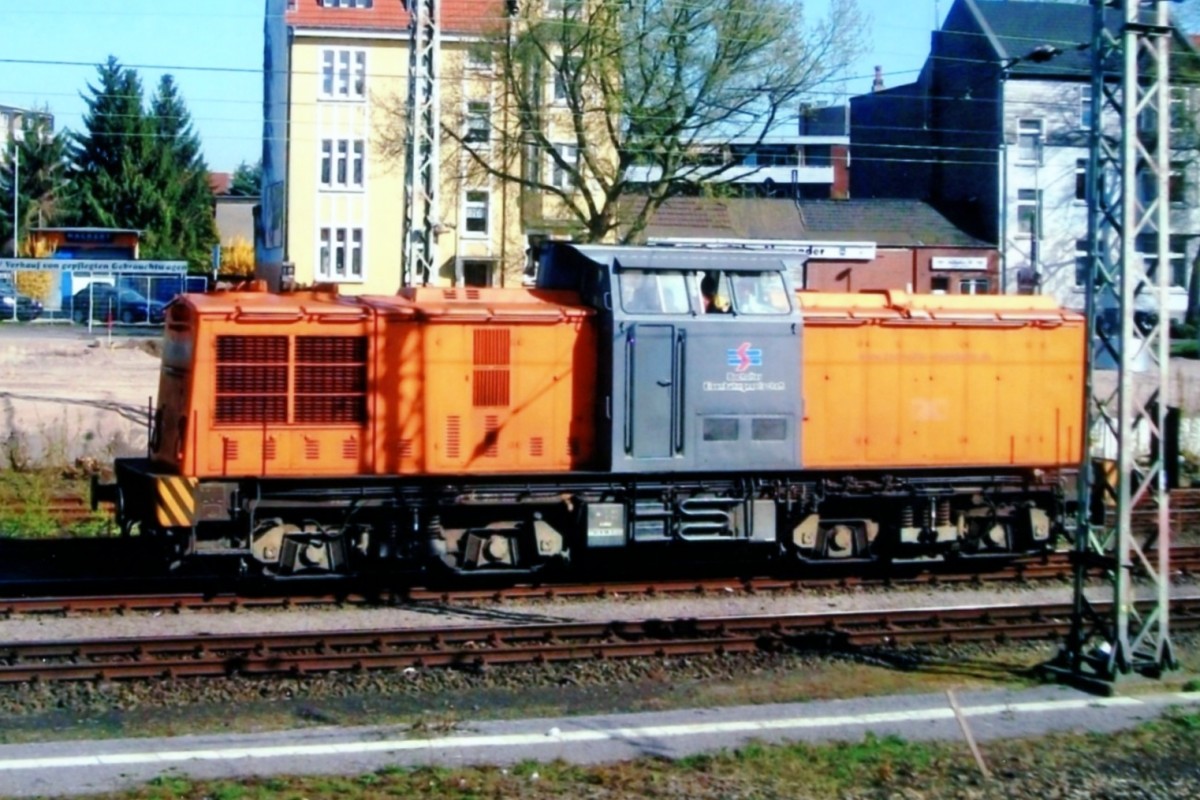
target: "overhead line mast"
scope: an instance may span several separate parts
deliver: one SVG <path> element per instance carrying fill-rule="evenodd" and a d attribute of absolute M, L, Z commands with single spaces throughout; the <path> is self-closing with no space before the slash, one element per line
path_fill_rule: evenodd
<path fill-rule="evenodd" d="M 1140 15 L 1138 0 L 1121 0 L 1120 30 L 1109 28 L 1106 0 L 1093 0 L 1091 131 L 1088 173 L 1088 235 L 1090 263 L 1086 302 L 1089 340 L 1085 389 L 1089 419 L 1084 433 L 1079 522 L 1076 539 L 1075 594 L 1072 631 L 1065 650 L 1053 668 L 1070 679 L 1107 690 L 1123 675 L 1132 672 L 1155 675 L 1176 665 L 1170 634 L 1170 538 L 1165 439 L 1169 361 L 1169 293 L 1170 57 L 1172 34 L 1166 0 L 1154 0 L 1150 15 Z M 1111 580 L 1111 611 L 1096 610 L 1085 593 L 1088 578 L 1098 570 Z M 1143 539 L 1133 536 L 1132 509 L 1141 502 L 1158 511 L 1155 529 Z M 1115 444 L 1116 456 L 1108 468 L 1093 468 L 1094 447 Z M 1144 575 L 1152 591 L 1139 603 L 1131 577 L 1134 570 Z M 1137 458 L 1139 432 L 1158 442 L 1147 458 Z M 1152 197 L 1139 197 L 1138 182 L 1153 179 Z M 1115 362 L 1115 381 L 1102 380 L 1098 373 Z M 1138 251 L 1155 253 L 1153 263 Z M 1137 244 L 1154 241 L 1153 251 Z M 1119 118 L 1119 128 L 1104 123 Z M 1153 128 L 1138 123 L 1155 119 Z M 1113 74 L 1120 64 L 1120 82 Z"/>
<path fill-rule="evenodd" d="M 435 275 L 435 249 L 438 227 L 437 215 L 439 211 L 438 184 L 440 109 L 440 33 L 438 0 L 403 0 L 410 17 L 409 83 L 407 105 L 405 207 L 402 286 L 426 285 Z"/>

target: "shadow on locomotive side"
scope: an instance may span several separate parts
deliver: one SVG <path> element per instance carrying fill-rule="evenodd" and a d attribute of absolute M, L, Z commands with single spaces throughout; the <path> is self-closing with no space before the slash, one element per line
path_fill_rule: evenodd
<path fill-rule="evenodd" d="M 453 575 L 525 576 L 550 568 L 583 569 L 601 564 L 666 570 L 704 559 L 774 564 L 859 564 L 909 558 L 1006 556 L 1048 548 L 1067 525 L 1064 489 L 1081 462 L 1084 318 L 1038 296 L 927 296 L 895 292 L 848 294 L 795 292 L 780 255 L 767 252 L 557 245 L 546 252 L 533 288 L 406 288 L 395 296 L 342 297 L 322 290 L 276 295 L 254 290 L 185 295 L 167 308 L 162 372 L 147 458 L 118 460 L 114 484 L 95 486 L 95 498 L 117 500 L 122 528 L 162 547 L 171 561 L 231 557 L 253 572 L 281 578 L 439 571 Z"/>

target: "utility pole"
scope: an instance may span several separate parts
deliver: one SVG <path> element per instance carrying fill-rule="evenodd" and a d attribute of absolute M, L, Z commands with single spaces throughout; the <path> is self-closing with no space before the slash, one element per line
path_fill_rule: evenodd
<path fill-rule="evenodd" d="M 1147 458 L 1136 453 L 1141 430 L 1163 442 L 1168 404 L 1169 322 L 1167 299 L 1170 281 L 1169 240 L 1170 114 L 1169 65 L 1172 33 L 1165 0 L 1157 0 L 1141 15 L 1138 0 L 1121 0 L 1120 12 L 1106 13 L 1106 0 L 1093 0 L 1091 128 L 1088 173 L 1088 235 L 1090 262 L 1086 304 L 1089 334 L 1085 392 L 1089 420 L 1084 432 L 1074 570 L 1074 609 L 1070 639 L 1051 669 L 1066 679 L 1106 691 L 1130 671 L 1153 676 L 1176 665 L 1170 634 L 1170 537 L 1164 447 L 1153 448 Z M 1132 509 L 1141 503 L 1157 511 L 1156 529 L 1141 539 L 1132 532 Z M 1111 606 L 1103 608 L 1084 593 L 1090 575 L 1105 574 L 1111 583 Z M 1115 441 L 1116 461 L 1093 462 L 1094 446 Z M 1138 602 L 1131 579 L 1136 569 L 1150 586 L 1147 598 Z M 1152 196 L 1140 197 L 1139 184 L 1153 187 Z M 1154 266 L 1148 269 L 1142 253 L 1155 253 Z M 1100 375 L 1115 362 L 1115 376 Z M 1157 120 L 1152 130 L 1144 123 Z"/>
<path fill-rule="evenodd" d="M 14 187 L 13 196 L 13 238 L 12 255 L 14 259 L 19 258 L 19 183 L 20 149 L 16 137 L 15 129 L 13 133 L 14 140 L 13 183 Z M 13 287 L 14 291 L 12 317 L 15 322 L 18 317 L 18 296 L 16 288 L 15 274 L 14 273 Z"/>
<path fill-rule="evenodd" d="M 436 237 L 439 229 L 437 218 L 438 212 L 440 101 L 440 46 L 439 5 L 437 0 L 403 0 L 410 15 L 410 46 L 408 98 L 407 105 L 406 161 L 403 286 L 426 285 L 434 277 Z"/>

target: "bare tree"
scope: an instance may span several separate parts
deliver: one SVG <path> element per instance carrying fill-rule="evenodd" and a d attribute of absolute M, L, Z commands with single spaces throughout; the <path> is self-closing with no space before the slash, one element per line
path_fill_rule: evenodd
<path fill-rule="evenodd" d="M 796 130 L 800 100 L 839 79 L 864 47 L 866 20 L 854 0 L 832 0 L 828 17 L 809 25 L 799 0 L 559 0 L 507 4 L 512 14 L 482 45 L 491 59 L 494 105 L 486 122 L 471 117 L 470 102 L 442 103 L 444 158 L 459 154 L 467 175 L 489 176 L 519 189 L 527 225 L 533 217 L 552 221 L 584 241 L 611 240 L 618 231 L 623 242 L 637 237 L 663 201 L 695 186 L 697 179 L 719 184 L 732 164 L 700 158 L 736 138 L 757 143 L 770 133 Z M 399 156 L 403 119 L 398 102 L 391 104 L 391 138 L 384 132 L 382 152 Z M 644 168 L 634 181 L 630 168 Z"/>

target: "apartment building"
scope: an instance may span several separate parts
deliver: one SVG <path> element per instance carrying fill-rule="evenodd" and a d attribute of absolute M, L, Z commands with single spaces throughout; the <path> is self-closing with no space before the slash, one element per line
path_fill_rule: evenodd
<path fill-rule="evenodd" d="M 48 131 L 53 132 L 54 124 L 54 116 L 48 112 L 31 110 L 5 105 L 0 105 L 0 149 L 4 148 L 9 141 L 22 135 L 27 120 L 31 117 L 41 118 L 45 123 Z"/>
<path fill-rule="evenodd" d="M 298 285 L 336 282 L 344 293 L 393 293 L 400 287 L 404 273 L 405 112 L 409 77 L 409 17 L 401 0 L 266 0 L 263 185 L 257 240 L 259 274 L 274 286 L 287 279 Z M 520 217 L 508 211 L 519 206 L 513 189 L 471 167 L 470 160 L 452 146 L 441 150 L 434 273 L 428 280 L 437 285 L 501 285 L 519 282 L 525 263 L 525 238 Z M 489 136 L 500 93 L 485 43 L 506 24 L 504 0 L 443 0 L 441 7 L 440 89 L 442 122 L 473 127 L 479 137 Z"/>
<path fill-rule="evenodd" d="M 1091 41 L 1094 10 L 1088 4 L 956 0 L 932 39 L 929 57 L 917 81 L 851 99 L 851 144 L 856 162 L 850 178 L 853 198 L 908 198 L 928 201 L 967 232 L 1000 248 L 1001 277 L 1005 292 L 1032 291 L 1053 295 L 1068 306 L 1082 308 L 1087 254 L 1086 170 L 1091 113 Z M 1173 89 L 1172 146 L 1177 154 L 1170 189 L 1172 316 L 1181 316 L 1186 309 L 1188 269 L 1200 249 L 1200 166 L 1195 161 L 1194 114 L 1187 89 Z M 1177 34 L 1172 47 L 1195 55 L 1194 46 Z M 1156 259 L 1151 241 L 1136 243 L 1144 259 Z M 1133 187 L 1145 200 L 1153 189 L 1146 180 Z M 1103 120 L 1106 129 L 1117 130 L 1116 118 Z M 1120 26 L 1113 9 L 1112 28 Z"/>

